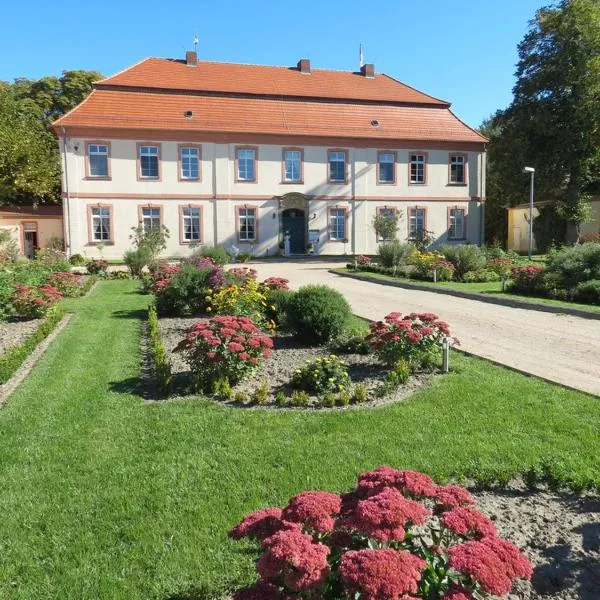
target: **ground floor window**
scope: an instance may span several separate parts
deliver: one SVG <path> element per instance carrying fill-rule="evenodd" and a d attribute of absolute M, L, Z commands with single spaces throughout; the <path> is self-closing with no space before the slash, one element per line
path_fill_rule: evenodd
<path fill-rule="evenodd" d="M 409 209 L 409 238 L 413 239 L 422 237 L 426 228 L 425 226 L 426 218 L 426 209 L 414 207 Z"/>
<path fill-rule="evenodd" d="M 161 211 L 160 207 L 143 207 L 141 210 L 141 223 L 145 231 L 149 232 L 155 229 L 160 229 L 161 225 Z"/>
<path fill-rule="evenodd" d="M 329 236 L 330 240 L 338 241 L 342 241 L 346 240 L 346 209 L 342 208 L 331 208 L 329 211 Z"/>
<path fill-rule="evenodd" d="M 111 237 L 111 211 L 110 207 L 105 206 L 101 207 L 91 207 L 91 222 L 92 242 L 103 242 L 110 241 Z"/>
<path fill-rule="evenodd" d="M 257 226 L 256 219 L 256 208 L 240 208 L 238 212 L 238 235 L 239 241 L 256 241 Z"/>
<path fill-rule="evenodd" d="M 449 239 L 460 240 L 465 238 L 465 209 L 453 208 L 455 209 L 449 209 L 448 217 L 449 221 L 448 226 L 448 235 Z"/>
<path fill-rule="evenodd" d="M 182 241 L 186 243 L 201 243 L 201 238 L 202 222 L 201 224 L 202 210 L 200 207 L 183 207 L 181 213 L 181 219 Z"/>

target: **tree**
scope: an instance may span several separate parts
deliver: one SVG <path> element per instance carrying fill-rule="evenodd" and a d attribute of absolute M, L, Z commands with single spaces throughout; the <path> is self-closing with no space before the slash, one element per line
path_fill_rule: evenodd
<path fill-rule="evenodd" d="M 9 86 L 4 85 L 0 87 L 0 204 L 19 203 L 34 200 L 40 202 L 51 201 L 58 197 L 60 183 L 60 166 L 55 136 L 48 130 L 46 120 L 39 107 L 30 100 L 17 100 Z"/>
<path fill-rule="evenodd" d="M 600 2 L 596 0 L 563 0 L 560 4 L 538 10 L 528 32 L 518 47 L 519 56 L 513 102 L 509 108 L 498 116 L 497 124 L 502 131 L 495 142 L 493 165 L 509 205 L 526 198 L 528 177 L 520 172 L 526 164 L 536 168 L 536 197 L 553 200 L 556 213 L 567 225 L 567 241 L 577 241 L 580 224 L 585 220 L 588 193 L 599 185 L 600 143 Z"/>
<path fill-rule="evenodd" d="M 398 210 L 385 210 L 377 213 L 373 219 L 372 225 L 379 240 L 390 240 L 395 239 L 398 229 L 398 222 L 402 213 Z"/>

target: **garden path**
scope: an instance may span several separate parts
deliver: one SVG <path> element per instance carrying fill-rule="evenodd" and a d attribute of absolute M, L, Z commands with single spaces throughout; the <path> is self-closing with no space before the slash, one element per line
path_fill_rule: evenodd
<path fill-rule="evenodd" d="M 450 324 L 453 332 L 460 340 L 462 349 L 466 351 L 527 373 L 580 390 L 600 395 L 600 321 L 571 316 L 503 306 L 431 292 L 390 287 L 374 283 L 339 277 L 327 270 L 341 266 L 339 262 L 312 260 L 282 260 L 255 261 L 252 266 L 258 270 L 260 279 L 272 276 L 287 277 L 293 289 L 308 284 L 326 284 L 342 292 L 357 315 L 370 319 L 380 319 L 390 312 L 435 312 Z"/>

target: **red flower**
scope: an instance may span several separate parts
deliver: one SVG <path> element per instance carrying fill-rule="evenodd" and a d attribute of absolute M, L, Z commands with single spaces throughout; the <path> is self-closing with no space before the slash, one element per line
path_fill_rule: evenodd
<path fill-rule="evenodd" d="M 241 539 L 245 537 L 262 540 L 271 536 L 282 528 L 283 522 L 281 518 L 282 514 L 282 510 L 278 508 L 268 508 L 255 511 L 249 514 L 237 525 L 229 531 L 229 536 L 234 539 Z"/>
<path fill-rule="evenodd" d="M 339 514 L 341 506 L 341 498 L 336 494 L 326 492 L 314 491 L 307 491 L 299 494 L 290 499 L 288 505 L 283 511 L 283 519 L 295 522 L 300 523 L 313 530 L 319 532 L 331 532 L 334 527 L 334 517 Z"/>
<path fill-rule="evenodd" d="M 368 495 L 385 487 L 394 487 L 398 489 L 406 495 L 420 497 L 432 497 L 436 492 L 438 487 L 429 476 L 423 473 L 409 470 L 399 470 L 386 466 L 382 466 L 374 470 L 359 475 L 357 489 L 360 493 Z"/>
<path fill-rule="evenodd" d="M 302 591 L 317 587 L 325 581 L 330 569 L 327 559 L 330 551 L 327 546 L 313 542 L 313 538 L 296 529 L 280 530 L 264 541 L 263 546 L 265 550 L 257 565 L 257 570 L 263 579 L 272 582 L 280 582 L 291 591 Z"/>
<path fill-rule="evenodd" d="M 439 506 L 443 510 L 453 507 L 468 505 L 472 505 L 476 503 L 474 498 L 469 493 L 466 489 L 457 485 L 449 485 L 445 486 L 438 486 L 432 497 L 435 498 Z"/>
<path fill-rule="evenodd" d="M 521 578 L 530 579 L 532 574 L 532 566 L 528 559 L 522 555 L 518 548 L 509 542 L 496 537 L 486 537 L 479 541 L 469 541 L 449 548 L 449 564 L 454 570 L 468 575 L 480 584 L 485 592 L 496 595 L 502 596 L 510 592 L 514 579 Z"/>
<path fill-rule="evenodd" d="M 472 535 L 478 538 L 498 535 L 493 522 L 477 510 L 473 508 L 458 506 L 449 511 L 445 512 L 440 519 L 442 524 L 449 529 L 461 535 L 467 536 Z"/>
<path fill-rule="evenodd" d="M 473 600 L 472 592 L 463 588 L 453 587 L 443 596 L 442 600 Z"/>
<path fill-rule="evenodd" d="M 351 597 L 360 592 L 360 600 L 401 600 L 406 593 L 417 593 L 422 570 L 426 565 L 425 561 L 407 551 L 398 551 L 391 549 L 365 549 L 357 551 L 348 551 L 342 556 L 339 569 L 342 582 Z"/>
<path fill-rule="evenodd" d="M 232 352 L 240 353 L 244 351 L 244 347 L 240 344 L 235 342 L 230 342 L 227 346 L 228 350 Z"/>
<path fill-rule="evenodd" d="M 400 541 L 404 539 L 406 524 L 422 524 L 430 514 L 426 508 L 417 502 L 406 498 L 396 488 L 384 488 L 381 492 L 358 502 L 354 514 L 349 515 L 346 519 L 345 525 L 380 541 L 396 540 Z"/>

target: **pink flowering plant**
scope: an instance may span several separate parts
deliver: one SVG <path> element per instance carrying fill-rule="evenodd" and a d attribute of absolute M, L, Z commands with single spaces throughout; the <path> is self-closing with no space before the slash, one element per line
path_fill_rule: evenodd
<path fill-rule="evenodd" d="M 439 486 L 426 474 L 383 466 L 359 476 L 357 487 L 349 493 L 341 495 L 320 491 L 306 491 L 292 497 L 284 509 L 272 508 L 258 510 L 248 515 L 229 532 L 233 539 L 249 538 L 261 545 L 256 567 L 259 577 L 256 583 L 235 593 L 234 600 L 417 600 L 481 600 L 509 595 L 515 579 L 531 579 L 532 565 L 516 546 L 499 536 L 492 521 L 475 508 L 475 500 L 466 489 L 455 485 Z"/>
<path fill-rule="evenodd" d="M 44 284 L 38 287 L 21 284 L 15 286 L 11 300 L 11 302 L 14 312 L 19 316 L 27 318 L 40 318 L 45 316 L 48 312 L 62 297 L 61 293 L 54 287 L 48 284 Z"/>
<path fill-rule="evenodd" d="M 266 290 L 289 290 L 289 280 L 285 278 L 277 277 L 269 277 L 260 284 Z"/>
<path fill-rule="evenodd" d="M 450 326 L 433 313 L 411 313 L 403 316 L 400 312 L 394 312 L 387 315 L 383 321 L 374 322 L 370 324 L 370 332 L 366 338 L 373 350 L 382 361 L 389 365 L 393 365 L 402 360 L 407 361 L 413 370 L 433 363 L 441 352 L 441 341 L 450 335 Z"/>
<path fill-rule="evenodd" d="M 68 272 L 54 272 L 48 276 L 46 283 L 58 290 L 62 296 L 69 297 L 78 297 L 81 293 L 83 282 L 83 277 L 79 274 Z"/>
<path fill-rule="evenodd" d="M 197 389 L 207 389 L 216 381 L 225 379 L 231 384 L 235 384 L 258 364 L 261 359 L 269 357 L 274 343 L 271 338 L 263 334 L 249 317 L 224 315 L 197 322 L 188 331 L 185 337 L 174 350 L 183 352 L 192 372 L 192 378 Z"/>
<path fill-rule="evenodd" d="M 537 265 L 528 265 L 526 266 L 513 267 L 511 271 L 511 276 L 512 280 L 511 287 L 513 291 L 524 293 L 533 293 L 539 290 L 543 285 L 544 268 Z"/>

